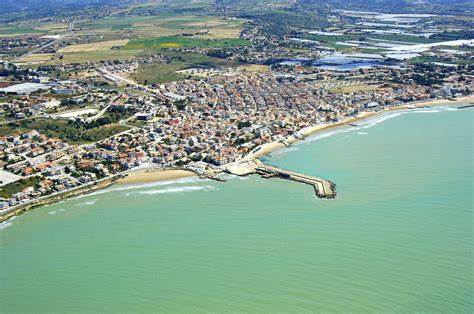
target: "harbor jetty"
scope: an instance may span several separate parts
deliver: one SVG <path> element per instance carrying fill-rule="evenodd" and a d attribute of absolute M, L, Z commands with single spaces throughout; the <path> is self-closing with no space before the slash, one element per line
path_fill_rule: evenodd
<path fill-rule="evenodd" d="M 256 160 L 232 164 L 227 166 L 224 171 L 235 175 L 244 176 L 252 174 L 258 174 L 265 178 L 280 178 L 306 184 L 313 186 L 315 193 L 318 198 L 323 198 L 332 199 L 336 197 L 335 184 L 328 180 L 317 177 L 310 176 L 279 168 L 272 166 L 266 165 L 257 159 Z"/>
<path fill-rule="evenodd" d="M 464 109 L 474 107 L 474 105 L 472 102 L 471 104 L 460 106 L 457 107 L 457 109 Z"/>
<path fill-rule="evenodd" d="M 311 185 L 314 187 L 315 193 L 318 198 L 325 198 L 332 199 L 336 197 L 335 184 L 328 180 L 316 177 L 305 175 L 271 166 L 261 164 L 256 167 L 256 172 L 261 175 L 265 178 L 269 178 L 276 177 Z"/>

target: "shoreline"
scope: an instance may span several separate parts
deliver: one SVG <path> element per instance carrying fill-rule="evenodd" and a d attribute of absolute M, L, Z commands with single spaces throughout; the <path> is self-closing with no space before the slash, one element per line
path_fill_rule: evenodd
<path fill-rule="evenodd" d="M 94 192 L 111 186 L 115 184 L 120 176 L 120 174 L 105 179 L 82 186 L 77 187 L 70 190 L 63 191 L 48 195 L 43 196 L 26 203 L 16 205 L 10 208 L 6 211 L 0 214 L 0 224 L 7 222 L 13 218 L 29 211 L 35 208 L 49 205 L 84 195 L 90 194 Z"/>
<path fill-rule="evenodd" d="M 96 182 L 67 191 L 41 197 L 30 202 L 18 205 L 0 214 L 0 223 L 4 223 L 15 217 L 38 207 L 52 204 L 61 201 L 84 195 L 115 185 L 132 185 L 136 184 L 175 180 L 192 177 L 199 177 L 197 174 L 189 170 L 152 167 L 147 168 L 133 169 Z M 253 162 L 259 158 L 276 150 L 288 147 L 311 136 L 327 130 L 346 125 L 374 116 L 389 112 L 414 109 L 428 106 L 457 105 L 474 102 L 474 95 L 470 95 L 453 100 L 445 99 L 438 99 L 407 103 L 402 105 L 392 107 L 379 111 L 364 111 L 355 116 L 347 118 L 331 124 L 315 125 L 306 127 L 298 131 L 296 136 L 292 135 L 284 139 L 263 144 L 236 162 L 223 166 L 224 169 L 232 164 L 237 164 L 242 165 L 246 163 Z"/>
<path fill-rule="evenodd" d="M 191 171 L 179 169 L 173 169 L 151 168 L 144 169 L 139 169 L 131 171 L 123 177 L 117 180 L 116 185 L 130 185 L 144 183 L 148 183 L 160 181 L 168 181 L 191 177 L 198 177 L 195 173 Z"/>
<path fill-rule="evenodd" d="M 242 162 L 248 162 L 253 161 L 274 151 L 280 149 L 290 146 L 305 139 L 310 136 L 318 134 L 318 133 L 359 121 L 378 115 L 390 112 L 405 110 L 415 109 L 423 107 L 441 106 L 445 105 L 449 106 L 467 103 L 474 102 L 474 95 L 470 95 L 453 100 L 445 99 L 438 99 L 415 102 L 408 103 L 392 107 L 379 111 L 364 111 L 355 116 L 346 118 L 340 121 L 334 123 L 311 126 L 306 127 L 298 131 L 299 134 L 296 136 L 292 135 L 284 139 L 263 144 L 241 159 Z"/>

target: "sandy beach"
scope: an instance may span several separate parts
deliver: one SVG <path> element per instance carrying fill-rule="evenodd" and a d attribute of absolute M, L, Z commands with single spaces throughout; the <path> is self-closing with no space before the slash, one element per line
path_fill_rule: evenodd
<path fill-rule="evenodd" d="M 246 167 L 244 164 L 255 160 L 274 151 L 293 144 L 307 137 L 329 129 L 341 126 L 384 113 L 400 110 L 412 109 L 418 107 L 448 105 L 459 105 L 474 102 L 474 96 L 467 96 L 454 100 L 440 99 L 423 101 L 412 103 L 408 103 L 398 106 L 391 107 L 381 111 L 367 111 L 361 112 L 356 116 L 347 118 L 335 123 L 329 124 L 323 124 L 307 127 L 299 131 L 297 136 L 290 136 L 281 141 L 276 141 L 264 144 L 250 153 L 234 164 L 241 164 Z M 179 179 L 189 177 L 196 176 L 196 174 L 190 171 L 173 169 L 156 169 L 142 169 L 130 172 L 127 176 L 119 180 L 116 184 L 136 184 Z"/>
<path fill-rule="evenodd" d="M 289 145 L 293 144 L 311 135 L 314 135 L 325 130 L 337 127 L 358 121 L 376 115 L 399 110 L 411 109 L 419 107 L 449 105 L 459 105 L 474 102 L 474 97 L 472 94 L 471 96 L 461 97 L 455 100 L 439 99 L 408 103 L 402 105 L 391 107 L 381 111 L 367 111 L 361 112 L 356 116 L 347 118 L 335 123 L 329 124 L 324 124 L 306 127 L 298 132 L 298 136 L 291 136 L 285 139 L 284 142 Z M 259 149 L 251 152 L 241 160 L 247 161 L 251 161 L 270 153 L 275 150 L 283 148 L 287 146 L 281 141 L 276 141 L 261 145 Z"/>
<path fill-rule="evenodd" d="M 368 111 L 359 113 L 357 116 L 347 118 L 335 123 L 329 124 L 324 124 L 307 127 L 299 131 L 297 136 L 291 136 L 282 141 L 275 141 L 261 145 L 259 149 L 253 151 L 241 159 L 241 163 L 252 161 L 272 152 L 295 143 L 307 137 L 329 129 L 355 122 L 369 117 L 387 112 L 408 109 L 416 107 L 448 105 L 457 105 L 467 103 L 474 102 L 474 96 L 467 96 L 452 101 L 444 99 L 440 99 L 424 101 L 413 103 L 409 103 L 393 107 L 380 111 Z M 148 168 L 146 169 L 141 169 L 129 172 L 125 177 L 117 181 L 117 184 L 132 184 L 147 183 L 151 182 L 172 180 L 195 176 L 197 175 L 190 171 L 174 169 L 158 169 Z"/>
<path fill-rule="evenodd" d="M 142 169 L 140 170 L 132 171 L 123 178 L 119 179 L 116 184 L 131 184 L 146 183 L 158 181 L 165 181 L 179 179 L 183 178 L 196 176 L 196 174 L 190 171 L 174 169 L 165 169 L 167 170 L 159 169 Z"/>
<path fill-rule="evenodd" d="M 252 173 L 251 165 L 253 161 L 271 152 L 285 147 L 302 140 L 307 137 L 329 129 L 355 122 L 376 115 L 399 110 L 412 109 L 418 107 L 467 104 L 474 103 L 474 95 L 451 100 L 441 99 L 424 101 L 413 103 L 409 103 L 375 112 L 369 111 L 360 113 L 356 116 L 347 118 L 335 123 L 311 126 L 305 128 L 299 131 L 297 136 L 291 136 L 281 141 L 277 141 L 264 144 L 247 155 L 238 162 L 232 164 L 238 168 L 241 167 L 245 168 L 243 172 Z M 145 169 L 137 169 L 123 174 L 123 176 L 115 181 L 115 179 L 110 182 L 110 178 L 99 184 L 85 187 L 81 187 L 73 191 L 67 191 L 58 195 L 45 196 L 39 200 L 13 208 L 0 215 L 0 222 L 7 220 L 32 208 L 56 202 L 58 200 L 62 200 L 84 194 L 107 187 L 113 184 L 135 184 L 174 180 L 197 176 L 194 172 L 181 169 L 143 168 Z"/>
<path fill-rule="evenodd" d="M 367 111 L 361 112 L 356 116 L 347 118 L 335 123 L 327 124 L 321 124 L 304 128 L 299 131 L 297 136 L 290 136 L 281 141 L 276 141 L 264 144 L 244 157 L 238 162 L 233 163 L 234 166 L 248 168 L 247 163 L 253 161 L 274 151 L 291 145 L 307 137 L 326 130 L 352 123 L 377 115 L 393 111 L 411 109 L 419 107 L 450 105 L 459 105 L 474 102 L 474 96 L 467 96 L 455 100 L 439 99 L 423 101 L 412 103 L 408 103 L 398 106 L 391 107 L 381 111 Z M 116 184 L 133 184 L 146 183 L 160 181 L 174 180 L 188 177 L 197 176 L 192 171 L 168 169 L 155 169 L 143 169 L 130 172 L 127 176 L 119 180 Z"/>

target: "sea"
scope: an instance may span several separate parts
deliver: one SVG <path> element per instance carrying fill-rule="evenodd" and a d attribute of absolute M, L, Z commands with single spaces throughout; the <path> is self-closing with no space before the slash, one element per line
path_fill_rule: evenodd
<path fill-rule="evenodd" d="M 474 312 L 473 273 L 474 266 L 473 201 L 473 135 L 474 109 L 442 106 L 399 112 L 391 112 L 321 133 L 264 158 L 265 163 L 331 180 L 337 184 L 337 198 L 333 200 L 316 199 L 312 187 L 286 180 L 226 176 L 226 183 L 189 178 L 176 181 L 112 187 L 95 193 L 37 209 L 1 225 L 0 236 L 0 312 L 81 313 L 165 312 L 170 313 L 277 313 L 300 312 L 403 313 L 470 313 Z"/>

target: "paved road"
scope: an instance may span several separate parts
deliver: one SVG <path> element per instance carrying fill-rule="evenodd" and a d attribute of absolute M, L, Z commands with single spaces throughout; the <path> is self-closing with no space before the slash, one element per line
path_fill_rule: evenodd
<path fill-rule="evenodd" d="M 65 38 L 71 35 L 73 31 L 74 27 L 74 22 L 70 22 L 68 28 L 68 33 L 60 36 L 60 37 L 38 48 L 28 52 L 25 54 L 20 56 L 13 60 L 13 62 L 18 62 L 19 59 L 23 58 L 42 50 L 43 49 L 53 45 L 59 42 Z"/>
<path fill-rule="evenodd" d="M 109 70 L 105 69 L 101 68 L 103 69 L 96 70 L 101 74 L 107 79 L 111 80 L 115 82 L 123 82 L 132 86 L 139 88 L 139 89 L 159 98 L 162 100 L 171 100 L 167 97 L 159 90 L 149 88 L 136 82 L 132 80 L 114 73 L 110 72 Z"/>

